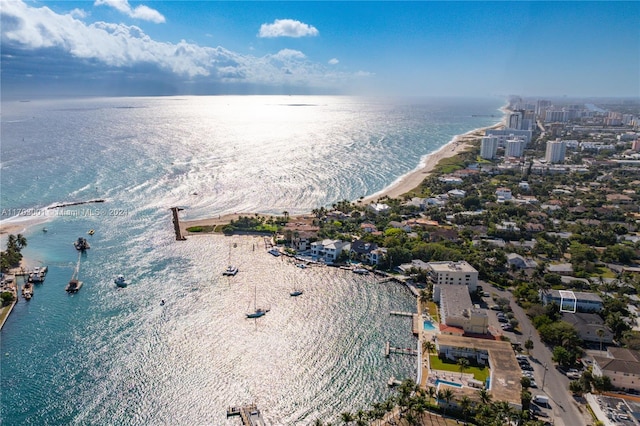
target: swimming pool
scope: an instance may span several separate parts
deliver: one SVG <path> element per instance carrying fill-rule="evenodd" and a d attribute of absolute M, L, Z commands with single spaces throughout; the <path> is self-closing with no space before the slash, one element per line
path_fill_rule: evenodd
<path fill-rule="evenodd" d="M 449 386 L 461 388 L 462 386 L 461 384 L 444 380 L 438 379 L 435 382 L 435 387 L 437 388 L 440 383 L 445 384 Z"/>
<path fill-rule="evenodd" d="M 425 331 L 434 331 L 436 328 L 431 320 L 425 320 L 423 324 L 423 327 Z"/>

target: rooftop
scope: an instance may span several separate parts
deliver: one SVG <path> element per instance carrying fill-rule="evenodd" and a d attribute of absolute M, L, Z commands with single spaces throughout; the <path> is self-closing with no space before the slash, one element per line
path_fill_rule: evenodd
<path fill-rule="evenodd" d="M 477 272 L 477 270 L 471 266 L 468 262 L 464 261 L 455 262 L 447 261 L 441 262 L 429 262 L 428 264 L 431 269 L 435 272 L 472 272 Z"/>
<path fill-rule="evenodd" d="M 490 390 L 494 400 L 506 401 L 516 406 L 521 406 L 521 371 L 513 350 L 509 342 L 440 334 L 437 338 L 438 345 L 471 349 L 488 353 L 491 372 L 491 381 Z"/>

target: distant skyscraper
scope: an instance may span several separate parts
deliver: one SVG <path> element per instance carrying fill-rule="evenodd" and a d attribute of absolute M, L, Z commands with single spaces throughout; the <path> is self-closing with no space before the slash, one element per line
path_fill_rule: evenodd
<path fill-rule="evenodd" d="M 495 158 L 498 146 L 498 138 L 494 136 L 483 136 L 481 143 L 481 149 L 480 154 L 481 158 L 486 159 L 491 159 Z"/>
<path fill-rule="evenodd" d="M 564 141 L 558 139 L 555 141 L 548 141 L 546 147 L 546 153 L 545 158 L 548 163 L 559 163 L 564 162 L 565 155 L 566 149 L 566 145 Z"/>
<path fill-rule="evenodd" d="M 523 116 L 523 112 L 518 111 L 511 113 L 507 118 L 506 128 L 512 129 L 521 130 L 522 120 Z"/>
<path fill-rule="evenodd" d="M 564 122 L 568 121 L 569 117 L 569 113 L 568 111 L 560 110 L 547 110 L 545 114 L 545 122 Z"/>
<path fill-rule="evenodd" d="M 525 141 L 518 139 L 511 139 L 506 141 L 505 152 L 505 157 L 514 157 L 519 158 L 523 156 L 525 145 Z"/>

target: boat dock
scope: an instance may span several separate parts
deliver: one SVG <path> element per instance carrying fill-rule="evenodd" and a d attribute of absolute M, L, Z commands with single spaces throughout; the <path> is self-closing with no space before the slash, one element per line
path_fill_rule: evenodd
<path fill-rule="evenodd" d="M 412 332 L 414 335 L 418 335 L 421 328 L 420 323 L 420 317 L 418 314 L 409 312 L 399 311 L 392 311 L 391 310 L 390 315 L 398 316 L 411 317 L 412 319 Z"/>
<path fill-rule="evenodd" d="M 396 311 L 392 311 L 391 310 L 390 315 L 401 316 L 411 317 L 415 314 L 410 312 Z"/>
<path fill-rule="evenodd" d="M 385 357 L 389 357 L 391 353 L 395 354 L 399 354 L 412 355 L 416 356 L 419 354 L 418 353 L 416 349 L 408 348 L 403 348 L 391 346 L 390 342 L 388 341 L 387 340 L 385 347 Z"/>
<path fill-rule="evenodd" d="M 395 376 L 391 376 L 387 383 L 387 384 L 389 387 L 393 387 L 401 385 L 402 383 L 401 381 L 396 379 Z"/>
<path fill-rule="evenodd" d="M 236 416 L 240 416 L 243 426 L 264 426 L 266 425 L 259 410 L 255 404 L 248 404 L 250 405 L 238 406 L 234 406 L 228 407 L 227 412 L 227 417 Z"/>

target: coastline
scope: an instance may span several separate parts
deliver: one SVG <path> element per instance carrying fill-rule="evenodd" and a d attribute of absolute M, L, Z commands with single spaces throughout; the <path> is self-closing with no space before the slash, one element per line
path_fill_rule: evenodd
<path fill-rule="evenodd" d="M 410 172 L 400 177 L 394 182 L 382 190 L 361 199 L 362 203 L 371 203 L 386 197 L 391 198 L 397 198 L 418 188 L 425 178 L 431 174 L 441 160 L 457 156 L 473 146 L 469 143 L 484 136 L 486 130 L 504 128 L 504 116 L 501 121 L 492 125 L 474 129 L 463 134 L 454 136 L 450 141 L 435 151 L 425 155 L 418 166 Z M 180 221 L 180 229 L 184 235 L 200 235 L 208 233 L 189 233 L 186 228 L 194 226 L 213 226 L 229 224 L 232 220 L 236 220 L 241 216 L 252 216 L 256 212 L 237 212 L 239 213 L 226 214 L 215 217 Z M 312 213 L 297 215 L 292 215 L 290 219 L 299 221 L 311 218 Z M 506 105 L 499 109 L 504 115 L 508 110 Z"/>

